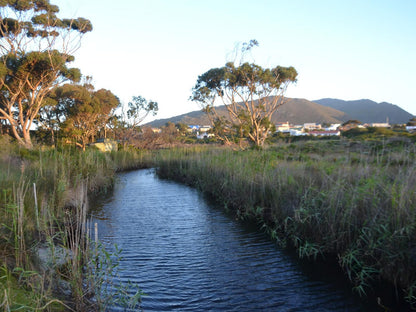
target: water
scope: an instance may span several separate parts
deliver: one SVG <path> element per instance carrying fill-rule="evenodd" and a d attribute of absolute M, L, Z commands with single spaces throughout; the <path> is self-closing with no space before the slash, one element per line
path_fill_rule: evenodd
<path fill-rule="evenodd" d="M 93 212 L 99 224 L 99 237 L 106 245 L 110 246 L 115 243 L 123 250 L 121 264 L 121 283 L 130 280 L 138 284 L 145 294 L 142 301 L 143 311 L 361 311 L 376 311 L 376 307 L 365 305 L 350 292 L 350 287 L 345 280 L 340 280 L 332 272 L 302 265 L 292 255 L 276 246 L 265 235 L 247 227 L 224 214 L 220 209 L 210 206 L 196 190 L 173 182 L 158 179 L 152 170 L 142 170 L 122 174 L 112 196 L 101 203 L 101 208 Z"/>

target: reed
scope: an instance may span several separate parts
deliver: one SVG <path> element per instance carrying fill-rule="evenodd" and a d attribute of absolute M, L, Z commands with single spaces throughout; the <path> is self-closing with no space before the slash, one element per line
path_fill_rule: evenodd
<path fill-rule="evenodd" d="M 393 284 L 399 292 L 404 288 L 406 298 L 411 304 L 415 304 L 416 266 L 414 255 L 416 251 L 415 231 L 416 221 L 416 180 L 415 145 L 404 141 L 375 141 L 359 142 L 340 140 L 317 142 L 300 142 L 296 144 L 283 144 L 263 150 L 234 151 L 229 149 L 208 149 L 200 148 L 171 150 L 162 152 L 157 159 L 158 173 L 161 177 L 175 179 L 195 186 L 241 218 L 255 220 L 283 245 L 295 247 L 300 257 L 316 258 L 320 257 L 335 258 L 351 280 L 356 291 L 363 296 L 375 282 L 386 280 Z"/>
<path fill-rule="evenodd" d="M 92 260 L 89 251 L 87 229 L 88 195 L 107 191 L 114 184 L 116 171 L 137 168 L 149 165 L 152 157 L 137 151 L 125 151 L 118 153 L 103 153 L 93 150 L 82 152 L 67 148 L 26 150 L 8 142 L 6 138 L 0 136 L 2 147 L 0 154 L 0 255 L 5 273 L 0 278 L 0 307 L 13 311 L 17 306 L 21 309 L 53 311 L 65 309 L 81 311 L 98 309 L 99 304 L 90 298 L 94 295 L 94 290 L 87 287 L 86 278 L 90 278 L 87 268 Z M 46 269 L 40 258 L 40 249 L 46 254 L 48 264 Z"/>

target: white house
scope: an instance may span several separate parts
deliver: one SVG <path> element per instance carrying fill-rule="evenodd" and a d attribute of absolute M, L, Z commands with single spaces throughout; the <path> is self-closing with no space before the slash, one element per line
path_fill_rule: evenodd
<path fill-rule="evenodd" d="M 317 129 L 321 129 L 321 125 L 320 124 L 312 123 L 305 123 L 303 126 L 304 129 L 308 130 Z"/>
<path fill-rule="evenodd" d="M 338 130 L 333 130 L 331 131 L 309 131 L 309 133 L 307 134 L 314 136 L 338 136 L 340 135 L 340 131 Z"/>
<path fill-rule="evenodd" d="M 208 125 L 204 125 L 206 126 L 200 126 L 199 129 L 200 132 L 208 132 L 212 127 Z"/>
<path fill-rule="evenodd" d="M 341 125 L 342 124 L 332 124 L 328 127 L 324 129 L 327 131 L 334 131 L 338 129 Z"/>
<path fill-rule="evenodd" d="M 289 132 L 291 136 L 305 136 L 309 134 L 302 131 L 303 130 L 292 128 L 294 129 L 290 129 Z"/>
<path fill-rule="evenodd" d="M 389 123 L 371 123 L 367 126 L 372 127 L 377 127 L 386 128 L 390 128 L 390 127 Z"/>
<path fill-rule="evenodd" d="M 286 122 L 282 122 L 278 123 L 274 126 L 276 126 L 276 131 L 279 132 L 289 132 L 290 128 L 290 125 L 288 121 Z"/>

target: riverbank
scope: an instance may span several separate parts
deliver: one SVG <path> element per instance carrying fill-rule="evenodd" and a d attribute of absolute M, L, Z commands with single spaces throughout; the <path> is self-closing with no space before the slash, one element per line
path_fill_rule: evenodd
<path fill-rule="evenodd" d="M 151 158 L 138 151 L 123 151 L 111 153 L 102 153 L 93 149 L 83 152 L 73 149 L 46 148 L 29 150 L 21 148 L 9 142 L 6 137 L 1 137 L 0 168 L 0 188 L 1 192 L 0 207 L 1 224 L 0 235 L 0 255 L 1 259 L 0 282 L 0 308 L 9 311 L 18 309 L 55 311 L 68 310 L 93 310 L 97 305 L 96 298 L 91 300 L 101 281 L 96 278 L 105 278 L 96 274 L 89 264 L 96 260 L 91 257 L 88 235 L 88 196 L 105 192 L 113 186 L 116 172 L 147 167 Z"/>
<path fill-rule="evenodd" d="M 262 151 L 235 151 L 228 149 L 193 148 L 164 151 L 158 159 L 158 174 L 162 177 L 177 180 L 196 187 L 242 219 L 256 220 L 279 244 L 296 247 L 299 257 L 314 259 L 321 257 L 336 259 L 351 281 L 355 290 L 364 297 L 373 285 L 387 281 L 396 288 L 398 295 L 414 306 L 416 286 L 416 264 L 414 258 L 416 250 L 415 232 L 416 220 L 416 166 L 415 161 L 416 149 L 414 144 L 399 140 L 364 142 L 342 141 L 303 142 L 272 147 Z M 380 298 L 382 304 L 386 302 Z"/>
<path fill-rule="evenodd" d="M 84 239 L 88 228 L 81 225 L 86 223 L 87 195 L 101 193 L 113 187 L 116 172 L 156 166 L 160 176 L 183 182 L 198 188 L 240 218 L 255 221 L 282 245 L 295 247 L 300 258 L 325 258 L 337 261 L 351 281 L 355 290 L 364 296 L 372 286 L 387 281 L 396 288 L 399 295 L 412 305 L 416 302 L 415 224 L 416 180 L 415 144 L 399 140 L 358 142 L 345 140 L 337 141 L 303 142 L 273 146 L 263 150 L 234 151 L 230 149 L 206 146 L 139 152 L 134 150 L 106 153 L 90 150 L 84 152 L 68 149 L 25 150 L 3 140 L 0 155 L 1 222 L 0 241 L 2 264 L 0 274 L 0 304 L 13 310 L 20 307 L 41 308 L 53 311 L 72 308 L 78 310 L 92 304 L 92 284 L 87 289 L 82 282 L 90 272 L 84 272 L 88 262 L 88 240 Z M 41 271 L 35 251 L 49 245 L 51 250 L 68 249 L 72 265 L 61 265 L 45 271 Z M 58 296 L 57 291 L 66 295 Z"/>

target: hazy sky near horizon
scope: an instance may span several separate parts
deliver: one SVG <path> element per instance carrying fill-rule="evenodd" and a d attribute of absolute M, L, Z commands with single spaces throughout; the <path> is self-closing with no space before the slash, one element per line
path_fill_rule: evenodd
<path fill-rule="evenodd" d="M 94 29 L 82 39 L 81 48 L 77 51 L 74 65 L 80 68 L 83 74 L 92 76 L 96 89 L 105 88 L 110 90 L 126 104 L 134 96 L 140 95 L 159 103 L 159 112 L 156 118 L 165 118 L 200 109 L 197 104 L 188 100 L 199 75 L 214 67 L 220 67 L 232 59 L 233 51 L 238 43 L 256 39 L 260 44 L 252 52 L 253 61 L 264 67 L 294 66 L 298 72 L 298 82 L 288 88 L 287 96 L 315 100 L 328 97 L 347 100 L 368 99 L 393 103 L 416 115 L 415 81 L 416 65 L 416 0 L 314 0 L 135 0 L 50 0 L 60 7 L 60 17 L 84 17 L 91 20 Z"/>

